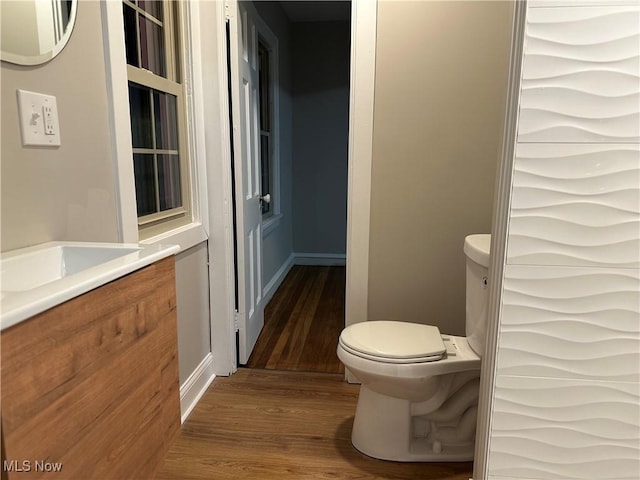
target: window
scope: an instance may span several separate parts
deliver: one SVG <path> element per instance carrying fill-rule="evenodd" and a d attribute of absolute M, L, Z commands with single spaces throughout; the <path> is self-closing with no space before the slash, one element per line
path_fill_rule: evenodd
<path fill-rule="evenodd" d="M 189 166 L 187 157 L 184 97 L 179 58 L 178 11 L 173 1 L 123 0 L 123 7 L 129 99 L 138 226 L 141 237 L 147 237 L 190 222 Z"/>
<path fill-rule="evenodd" d="M 258 76 L 260 139 L 261 186 L 262 198 L 268 197 L 270 201 L 261 201 L 263 218 L 273 215 L 273 209 L 271 201 L 273 197 L 273 169 L 272 128 L 273 120 L 272 111 L 270 64 L 270 53 L 268 48 L 260 38 L 258 45 Z"/>

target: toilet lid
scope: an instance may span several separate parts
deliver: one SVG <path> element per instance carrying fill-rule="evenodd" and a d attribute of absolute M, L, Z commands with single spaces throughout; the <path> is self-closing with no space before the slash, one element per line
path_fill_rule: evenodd
<path fill-rule="evenodd" d="M 340 336 L 340 342 L 343 347 L 350 352 L 367 358 L 380 359 L 384 361 L 396 360 L 409 363 L 417 362 L 434 361 L 441 359 L 446 350 L 439 331 L 438 327 L 407 322 L 391 321 L 367 321 L 352 325 L 344 329 Z"/>

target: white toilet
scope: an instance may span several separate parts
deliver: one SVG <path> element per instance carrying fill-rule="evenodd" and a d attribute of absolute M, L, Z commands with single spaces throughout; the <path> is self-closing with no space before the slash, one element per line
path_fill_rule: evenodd
<path fill-rule="evenodd" d="M 338 357 L 361 383 L 352 434 L 353 445 L 360 451 L 374 458 L 396 461 L 468 461 L 473 459 L 480 372 L 480 359 L 484 350 L 488 301 L 488 274 L 490 234 L 478 234 L 465 237 L 464 252 L 466 256 L 466 337 L 441 334 L 436 326 L 396 321 L 368 321 L 346 327 L 341 334 L 337 351 Z"/>

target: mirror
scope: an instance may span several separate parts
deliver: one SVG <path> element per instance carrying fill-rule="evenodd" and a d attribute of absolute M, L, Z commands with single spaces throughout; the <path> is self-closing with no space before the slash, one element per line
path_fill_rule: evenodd
<path fill-rule="evenodd" d="M 77 0 L 0 0 L 0 60 L 21 65 L 38 65 L 50 61 L 62 50 L 70 38 L 75 22 L 77 7 Z"/>

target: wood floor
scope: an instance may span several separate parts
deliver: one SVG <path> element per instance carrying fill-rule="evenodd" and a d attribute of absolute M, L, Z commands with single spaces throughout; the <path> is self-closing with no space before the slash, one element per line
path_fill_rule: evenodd
<path fill-rule="evenodd" d="M 344 327 L 345 287 L 345 267 L 335 266 L 300 266 L 296 265 L 291 270 L 274 296 L 265 309 L 265 324 L 247 365 L 248 367 L 281 370 L 338 373 L 344 373 L 344 367 L 337 358 L 336 350 L 340 333 Z"/>
<path fill-rule="evenodd" d="M 183 426 L 179 437 L 171 448 L 162 468 L 156 476 L 157 480 L 275 479 L 280 480 L 321 479 L 468 480 L 472 472 L 472 463 L 437 464 L 388 462 L 370 458 L 357 451 L 351 444 L 350 437 L 359 388 L 344 381 L 343 368 L 336 355 L 338 338 L 344 324 L 345 267 L 314 267 L 294 266 L 265 311 L 265 326 L 248 364 L 251 368 L 241 368 L 233 376 L 216 378 Z"/>
<path fill-rule="evenodd" d="M 161 469 L 156 476 L 157 480 L 233 479 L 284 480 L 315 479 L 354 480 L 375 479 L 468 480 L 472 472 L 472 463 L 437 464 L 388 462 L 370 458 L 356 451 L 349 441 L 359 386 L 344 383 L 343 375 L 276 371 L 241 368 L 232 377 L 218 377 L 202 398 L 183 427 L 180 435 L 171 448 Z"/>

